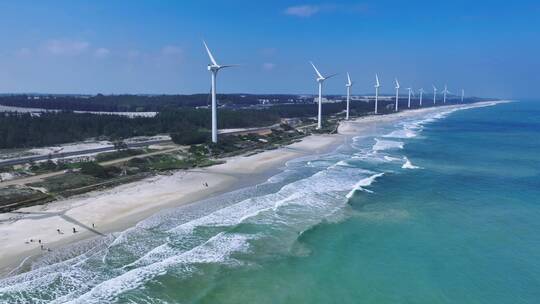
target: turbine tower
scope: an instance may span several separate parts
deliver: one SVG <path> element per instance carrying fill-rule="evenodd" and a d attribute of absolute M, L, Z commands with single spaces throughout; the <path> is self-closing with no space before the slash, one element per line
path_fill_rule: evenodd
<path fill-rule="evenodd" d="M 399 94 L 399 90 L 400 86 L 398 81 L 396 77 L 395 82 L 396 95 L 395 102 L 395 111 L 398 112 L 398 106 Z"/>
<path fill-rule="evenodd" d="M 322 127 L 322 86 L 324 81 L 338 74 L 334 74 L 324 77 L 321 74 L 313 63 L 314 62 L 310 62 L 310 63 L 313 67 L 315 71 L 317 76 L 316 80 L 318 83 L 319 94 L 318 105 L 318 118 L 317 129 L 321 129 Z"/>
<path fill-rule="evenodd" d="M 444 96 L 443 94 L 443 101 L 444 105 L 446 102 L 448 92 L 449 93 L 450 93 L 447 89 L 447 85 L 445 85 L 443 92 Z"/>
<path fill-rule="evenodd" d="M 376 75 L 376 83 L 374 87 L 375 87 L 375 114 L 378 114 L 378 101 L 379 89 L 381 85 L 380 84 L 377 73 Z"/>
<path fill-rule="evenodd" d="M 419 105 L 421 108 L 422 104 L 424 89 L 422 88 L 419 89 L 420 94 Z"/>
<path fill-rule="evenodd" d="M 212 54 L 204 40 L 203 43 L 208 55 L 211 62 L 208 66 L 208 70 L 212 73 L 211 76 L 211 87 L 212 103 L 211 107 L 212 115 L 212 142 L 217 144 L 217 111 L 216 88 L 216 80 L 217 74 L 220 69 L 236 66 L 238 65 L 219 65 L 214 58 Z"/>
<path fill-rule="evenodd" d="M 433 89 L 434 93 L 433 98 L 433 104 L 436 104 L 436 99 L 437 89 L 433 84 Z"/>
<path fill-rule="evenodd" d="M 353 84 L 353 83 L 351 80 L 349 73 L 347 71 L 347 81 L 346 85 L 347 91 L 347 95 L 346 112 L 346 120 L 349 120 L 349 112 L 350 106 L 349 108 L 350 100 L 350 91 Z"/>
<path fill-rule="evenodd" d="M 461 103 L 465 102 L 464 101 L 464 96 L 465 92 L 463 88 L 461 91 Z"/>
<path fill-rule="evenodd" d="M 412 91 L 413 89 L 409 87 L 408 89 L 407 87 L 408 93 L 408 108 L 412 107 L 411 106 L 411 97 Z"/>

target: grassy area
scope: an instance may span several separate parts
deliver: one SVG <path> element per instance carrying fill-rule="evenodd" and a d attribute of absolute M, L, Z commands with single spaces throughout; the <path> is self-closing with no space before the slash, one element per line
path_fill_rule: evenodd
<path fill-rule="evenodd" d="M 31 205 L 37 202 L 45 202 L 52 199 L 52 197 L 39 191 L 29 188 L 6 187 L 8 188 L 0 188 L 0 212 L 8 212 L 15 209 L 25 206 Z"/>
<path fill-rule="evenodd" d="M 234 136 L 221 136 L 219 144 L 208 144 L 192 145 L 188 152 L 177 151 L 161 154 L 141 155 L 152 151 L 141 149 L 129 149 L 98 154 L 95 161 L 72 163 L 56 163 L 49 161 L 32 164 L 31 171 L 37 174 L 63 170 L 77 169 L 64 174 L 47 178 L 41 181 L 28 185 L 32 187 L 46 188 L 50 195 L 26 188 L 18 189 L 14 192 L 20 192 L 17 199 L 8 199 L 12 206 L 16 206 L 18 201 L 28 204 L 39 204 L 60 196 L 64 197 L 135 181 L 160 172 L 210 166 L 223 162 L 219 158 L 252 152 L 257 153 L 261 151 L 273 149 L 292 143 L 309 134 L 310 132 L 302 132 L 287 125 L 281 125 L 269 134 L 263 135 L 254 133 Z M 134 156 L 125 162 L 107 166 L 98 165 L 102 162 Z M 328 130 L 334 128 L 336 124 L 328 124 Z"/>
<path fill-rule="evenodd" d="M 50 193 L 59 193 L 64 191 L 68 189 L 77 188 L 101 182 L 105 179 L 103 179 L 84 174 L 76 173 L 68 173 L 61 175 L 47 178 L 40 182 L 30 184 L 29 186 L 35 187 L 39 187 L 47 189 Z"/>
<path fill-rule="evenodd" d="M 155 155 L 143 158 L 134 158 L 127 162 L 127 167 L 138 168 L 141 172 L 154 171 L 158 171 L 156 172 L 183 169 L 188 169 L 196 167 L 203 167 L 212 165 L 218 163 L 205 157 L 190 155 L 184 155 L 177 153 L 173 153 L 169 154 Z"/>
<path fill-rule="evenodd" d="M 134 156 L 140 155 L 145 153 L 152 152 L 141 149 L 125 149 L 127 150 L 122 150 L 111 152 L 107 152 L 98 154 L 95 158 L 97 162 L 103 162 L 118 159 Z"/>

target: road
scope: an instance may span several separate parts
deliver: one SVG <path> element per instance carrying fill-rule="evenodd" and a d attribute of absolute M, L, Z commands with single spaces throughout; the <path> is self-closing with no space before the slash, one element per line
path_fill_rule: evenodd
<path fill-rule="evenodd" d="M 91 149 L 68 152 L 64 152 L 47 155 L 41 155 L 21 158 L 2 161 L 0 161 L 0 167 L 27 163 L 39 161 L 46 160 L 50 158 L 63 158 L 81 155 L 85 155 L 90 154 L 111 151 L 115 151 L 114 145 L 106 147 Z M 149 141 L 133 143 L 128 144 L 128 148 L 134 148 L 147 146 L 157 144 L 168 143 L 172 141 L 168 140 L 155 140 L 153 141 Z"/>
<path fill-rule="evenodd" d="M 66 173 L 66 170 L 59 171 L 53 172 L 37 175 L 16 179 L 0 182 L 0 187 L 5 187 L 13 185 L 22 185 L 40 182 L 44 179 L 47 178 L 61 175 Z M 178 147 L 152 152 L 144 154 L 127 157 L 98 163 L 103 166 L 108 166 L 120 163 L 126 162 L 134 158 L 142 158 L 150 156 L 168 153 L 176 151 L 181 150 L 186 147 Z"/>

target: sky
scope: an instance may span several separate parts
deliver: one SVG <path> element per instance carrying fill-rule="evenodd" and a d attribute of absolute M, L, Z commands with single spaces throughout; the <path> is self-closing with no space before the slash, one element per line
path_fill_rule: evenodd
<path fill-rule="evenodd" d="M 350 73 L 354 83 L 353 94 L 373 93 L 375 72 L 379 74 L 383 93 L 393 93 L 393 80 L 397 77 L 403 87 L 431 89 L 433 84 L 442 89 L 446 83 L 450 92 L 457 93 L 463 88 L 468 96 L 511 98 L 540 98 L 540 1 L 459 1 L 335 1 L 321 2 L 277 0 L 271 1 L 230 1 L 100 0 L 12 1 L 0 0 L 0 93 L 16 93 L 35 92 L 43 93 L 122 94 L 180 94 L 207 93 L 210 89 L 210 75 L 206 68 L 209 61 L 201 40 L 206 40 L 219 64 L 241 64 L 241 66 L 220 71 L 218 77 L 218 93 L 276 93 L 315 94 L 317 90 L 314 71 L 308 62 L 312 60 L 323 74 L 340 73 L 326 82 L 324 92 L 330 94 L 345 93 L 346 72 Z"/>

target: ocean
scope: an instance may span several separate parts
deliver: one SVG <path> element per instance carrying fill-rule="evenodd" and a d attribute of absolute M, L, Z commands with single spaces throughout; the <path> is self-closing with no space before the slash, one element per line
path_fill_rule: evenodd
<path fill-rule="evenodd" d="M 282 171 L 261 184 L 222 195 L 194 204 L 162 212 L 143 221 L 133 228 L 88 242 L 76 244 L 35 261 L 31 271 L 0 280 L 0 303 L 383 303 L 539 303 L 540 297 L 540 102 L 519 101 L 507 103 L 462 106 L 459 110 L 442 109 L 438 112 L 377 125 L 373 130 L 354 137 L 331 153 L 290 160 Z"/>

